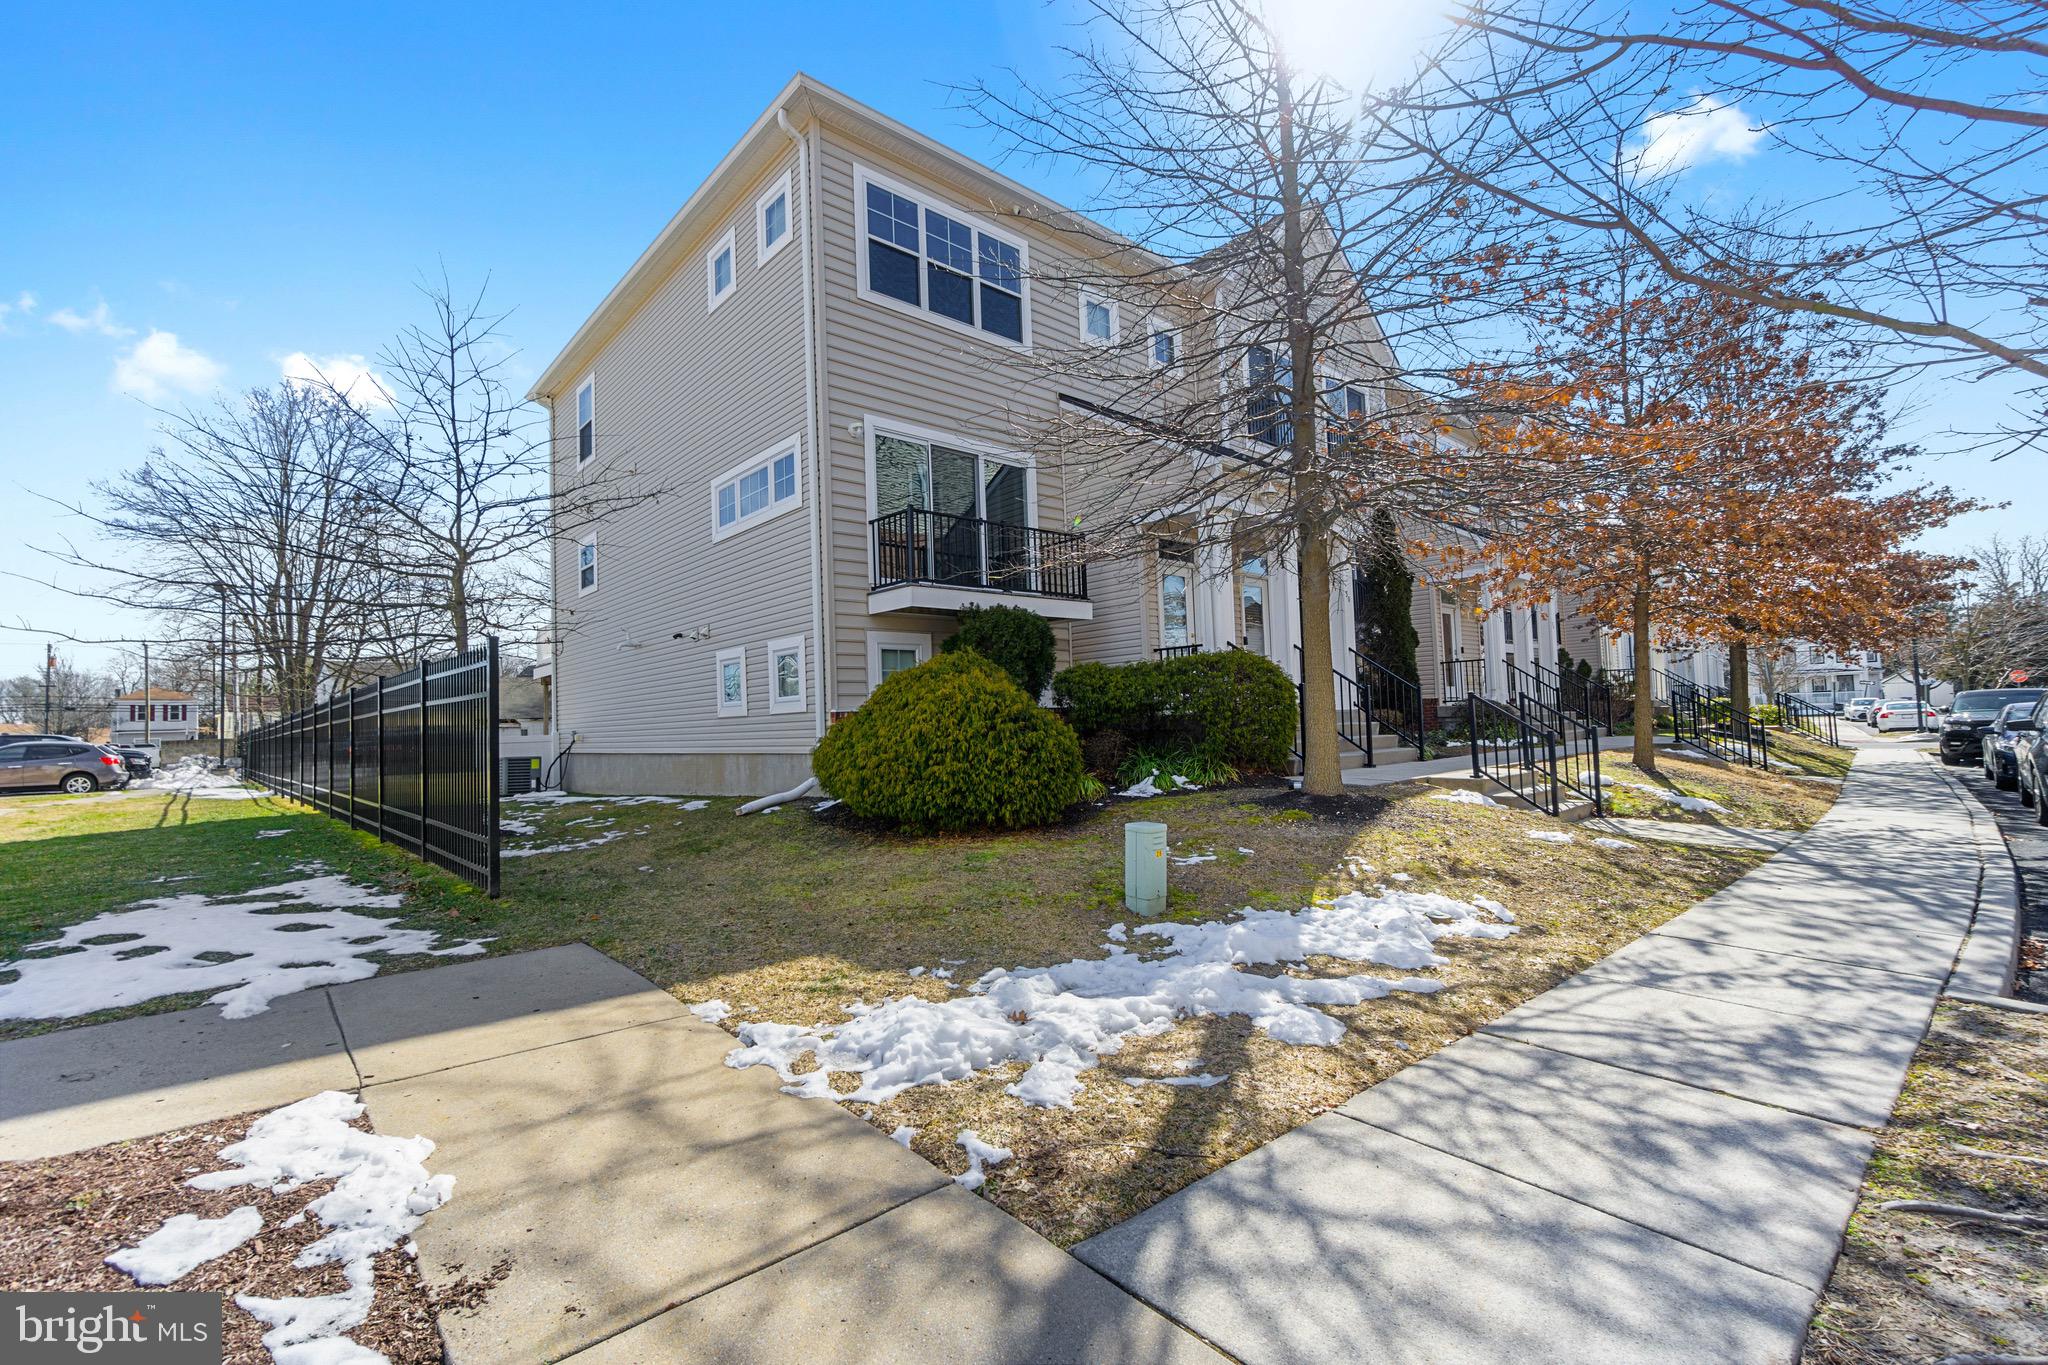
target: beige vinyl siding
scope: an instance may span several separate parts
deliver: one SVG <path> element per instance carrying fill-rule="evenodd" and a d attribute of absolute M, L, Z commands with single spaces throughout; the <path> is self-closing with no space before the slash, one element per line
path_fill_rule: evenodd
<path fill-rule="evenodd" d="M 859 252 L 866 237 L 856 196 L 856 165 L 928 194 L 931 202 L 986 221 L 990 216 L 970 190 L 945 183 L 826 123 L 817 129 L 824 409 L 832 493 L 829 561 L 835 709 L 851 709 L 868 694 L 868 631 L 930 633 L 934 648 L 953 628 L 951 616 L 867 612 L 872 573 L 867 478 L 867 435 L 849 428 L 870 418 L 891 419 L 1004 451 L 1024 450 L 1023 431 L 1052 415 L 1055 391 L 1045 378 L 1030 374 L 1007 347 L 953 331 L 935 318 L 907 313 L 859 296 Z M 1077 332 L 1071 295 L 1064 306 L 1034 281 L 1027 297 L 1031 335 L 1069 345 Z M 1058 528 L 1065 522 L 1065 504 L 1056 471 L 1041 466 L 1035 472 L 1038 526 Z M 1012 238 L 1027 240 L 1036 269 L 1051 244 L 1006 222 L 990 224 Z M 1053 622 L 1062 664 L 1074 657 L 1070 626 Z M 1091 596 L 1101 610 L 1095 565 L 1090 565 Z"/>
<path fill-rule="evenodd" d="M 611 516 L 598 529 L 598 589 L 587 596 L 578 593 L 576 546 L 567 539 L 555 548 L 560 729 L 577 734 L 577 753 L 807 753 L 815 738 L 814 714 L 769 711 L 768 640 L 804 637 L 807 701 L 817 705 L 819 672 L 813 624 L 812 513 L 803 356 L 802 277 L 806 224 L 793 146 L 767 173 L 732 187 L 724 210 L 647 300 L 595 356 L 597 454 L 589 471 L 630 469 L 658 497 Z M 796 437 L 801 506 L 713 542 L 715 477 Z M 756 264 L 755 199 L 784 174 L 791 176 L 790 230 L 797 238 L 764 265 Z M 737 645 L 747 650 L 748 715 L 717 716 L 714 657 Z M 577 377 L 552 399 L 558 485 L 574 482 Z M 734 233 L 735 288 L 714 311 L 708 311 L 704 252 L 728 230 Z M 695 630 L 709 638 L 674 639 Z"/>

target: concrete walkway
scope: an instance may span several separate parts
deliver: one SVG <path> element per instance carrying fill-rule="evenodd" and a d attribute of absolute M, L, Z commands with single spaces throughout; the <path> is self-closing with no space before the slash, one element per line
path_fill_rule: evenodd
<path fill-rule="evenodd" d="M 231 1022 L 208 1008 L 50 1033 L 0 1046 L 0 1160 L 52 1155 L 290 1102 L 324 1089 L 359 1090 L 378 1131 L 435 1140 L 431 1169 L 456 1176 L 456 1196 L 417 1233 L 421 1270 L 440 1292 L 466 1279 L 497 1278 L 480 1307 L 443 1313 L 441 1331 L 454 1362 L 542 1361 L 1037 1360 L 1215 1361 L 1209 1347 L 845 1110 L 781 1096 L 770 1070 L 725 1068 L 731 1038 L 631 971 L 580 944 L 395 975 L 282 998 L 266 1014 Z"/>
<path fill-rule="evenodd" d="M 1558 988 L 1075 1249 L 1083 1260 L 1244 1361 L 1778 1362 L 1796 1358 L 1811 1309 L 1830 1272 L 1875 1134 L 1886 1119 L 1973 916 L 1982 864 L 1966 812 L 1927 757 L 1897 745 L 1863 749 L 1832 813 L 1762 868 Z"/>

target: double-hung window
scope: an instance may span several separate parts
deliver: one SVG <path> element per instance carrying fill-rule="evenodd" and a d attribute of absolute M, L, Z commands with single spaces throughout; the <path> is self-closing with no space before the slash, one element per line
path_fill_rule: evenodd
<path fill-rule="evenodd" d="M 743 716 L 747 715 L 747 700 L 745 648 L 741 646 L 719 651 L 715 657 L 716 712 L 719 717 Z"/>
<path fill-rule="evenodd" d="M 1088 344 L 1105 346 L 1113 344 L 1116 339 L 1116 310 L 1114 302 L 1097 296 L 1083 293 L 1080 302 L 1080 323 L 1083 339 Z"/>
<path fill-rule="evenodd" d="M 577 390 L 577 463 L 579 467 L 588 462 L 594 455 L 594 378 L 587 379 Z"/>
<path fill-rule="evenodd" d="M 1361 424 L 1371 409 L 1370 392 L 1361 386 L 1331 379 L 1325 386 L 1327 438 L 1326 445 L 1332 452 L 1337 451 L 1346 432 Z"/>
<path fill-rule="evenodd" d="M 868 179 L 863 189 L 865 293 L 930 312 L 954 325 L 1019 344 L 1024 341 L 1024 288 L 1025 250 L 1021 244 L 985 230 L 952 211 Z"/>
<path fill-rule="evenodd" d="M 1277 348 L 1254 345 L 1247 352 L 1247 433 L 1251 438 L 1275 447 L 1291 445 L 1293 435 L 1290 415 L 1292 378 L 1290 357 Z"/>
<path fill-rule="evenodd" d="M 801 637 L 790 637 L 768 642 L 770 713 L 804 711 L 806 702 L 803 668 L 803 642 Z"/>
<path fill-rule="evenodd" d="M 790 181 L 786 174 L 770 188 L 757 202 L 757 264 L 765 264 L 789 239 Z"/>
<path fill-rule="evenodd" d="M 1155 318 L 1149 325 L 1149 331 L 1147 352 L 1149 365 L 1155 370 L 1173 370 L 1178 364 L 1177 336 L 1175 332 Z"/>
<path fill-rule="evenodd" d="M 598 560 L 597 544 L 594 536 L 588 536 L 578 543 L 578 595 L 594 591 L 597 586 Z"/>
<path fill-rule="evenodd" d="M 713 310 L 732 293 L 736 280 L 736 264 L 733 233 L 729 230 L 711 249 L 706 258 L 707 300 L 707 311 Z"/>
<path fill-rule="evenodd" d="M 714 481 L 714 540 L 721 539 L 801 505 L 797 438 L 793 437 L 726 473 Z"/>

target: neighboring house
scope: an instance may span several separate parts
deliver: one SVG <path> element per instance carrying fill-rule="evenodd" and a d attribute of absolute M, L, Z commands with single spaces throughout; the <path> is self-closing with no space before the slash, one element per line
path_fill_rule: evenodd
<path fill-rule="evenodd" d="M 1877 695 L 1896 700 L 1910 700 L 1915 694 L 1915 680 L 1910 670 L 1886 673 L 1882 679 Z M 1956 693 L 1955 687 L 1951 684 L 1923 674 L 1919 680 L 1919 689 L 1928 704 L 1939 708 L 1951 705 Z"/>
<path fill-rule="evenodd" d="M 1783 672 L 1782 689 L 1816 705 L 1842 709 L 1854 698 L 1891 695 L 1881 690 L 1886 680 L 1883 654 L 1874 650 L 1841 651 L 1808 642 L 1795 642 L 1792 659 Z M 1904 682 L 1898 695 L 1911 697 L 1911 683 Z"/>
<path fill-rule="evenodd" d="M 1107 553 L 1073 520 L 1082 502 L 1015 434 L 1101 396 L 1066 389 L 1027 362 L 1033 345 L 1078 348 L 1087 336 L 1143 337 L 1173 382 L 1210 382 L 1178 374 L 1158 315 L 1088 297 L 1060 283 L 1063 239 L 1041 223 L 1072 217 L 1031 190 L 801 75 L 777 96 L 546 368 L 529 395 L 550 409 L 558 490 L 595 476 L 636 478 L 659 492 L 556 545 L 552 645 L 534 671 L 547 684 L 566 785 L 591 791 L 769 792 L 797 783 L 832 717 L 856 709 L 885 677 L 931 657 L 969 604 L 1024 605 L 1052 622 L 1059 666 L 1237 646 L 1297 672 L 1298 584 L 1284 556 L 1247 553 L 1170 521 L 1145 526 L 1146 549 Z M 1498 612 L 1481 592 L 1419 581 L 1411 605 L 1426 705 L 1506 689 L 1516 667 L 1556 664 L 1560 604 Z M 1318 376 L 1375 405 L 1393 359 L 1375 333 L 1358 337 L 1349 373 Z M 1348 567 L 1330 614 L 1341 669 L 1356 631 Z M 1233 441 L 1270 439 L 1255 411 Z"/>
<path fill-rule="evenodd" d="M 110 715 L 112 739 L 118 743 L 163 742 L 195 739 L 199 733 L 199 706 L 194 694 L 157 688 L 121 694 L 115 698 Z"/>

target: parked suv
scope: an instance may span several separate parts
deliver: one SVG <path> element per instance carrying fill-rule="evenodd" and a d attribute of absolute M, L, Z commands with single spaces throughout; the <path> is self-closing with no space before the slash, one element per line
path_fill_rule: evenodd
<path fill-rule="evenodd" d="M 1999 790 L 2011 790 L 2016 786 L 2018 777 L 2018 755 L 2021 745 L 2035 733 L 2038 727 L 2033 715 L 2040 703 L 2020 703 L 2005 706 L 1996 722 L 1981 737 L 1981 763 L 1986 776 Z"/>
<path fill-rule="evenodd" d="M 120 789 L 129 779 L 124 759 L 107 747 L 76 740 L 53 740 L 27 743 L 12 742 L 0 747 L 0 791 L 55 788 L 78 795 L 105 788 Z"/>
<path fill-rule="evenodd" d="M 1845 708 L 1844 715 L 1847 720 L 1868 723 L 1871 719 L 1873 711 L 1882 699 L 1874 697 L 1859 697 L 1850 699 Z"/>
<path fill-rule="evenodd" d="M 2017 704 L 2035 705 L 2045 693 L 2043 688 L 2007 688 L 2002 689 L 1966 691 L 1957 695 L 1941 727 L 1938 747 L 1942 762 L 1952 764 L 1980 760 L 1984 732 L 1998 721 L 2005 708 Z"/>

